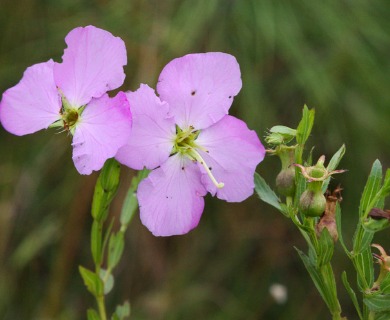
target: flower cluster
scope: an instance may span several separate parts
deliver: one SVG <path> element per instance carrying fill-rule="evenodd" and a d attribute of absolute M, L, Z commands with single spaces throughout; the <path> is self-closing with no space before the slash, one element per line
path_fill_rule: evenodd
<path fill-rule="evenodd" d="M 93 170 L 99 170 L 108 158 L 114 157 L 123 164 L 138 170 L 145 168 L 153 171 L 140 183 L 137 194 L 142 222 L 155 235 L 163 236 L 183 234 L 197 226 L 204 208 L 204 196 L 209 192 L 221 199 L 232 202 L 242 201 L 253 193 L 255 168 L 264 158 L 265 150 L 255 132 L 248 129 L 244 122 L 227 114 L 234 98 L 239 92 L 242 85 L 239 65 L 233 56 L 223 53 L 190 54 L 172 61 L 161 72 L 157 86 L 158 95 L 149 86 L 142 84 L 136 92 L 120 92 L 112 99 L 105 92 L 120 87 L 124 80 L 123 67 L 126 63 L 126 50 L 122 40 L 101 29 L 90 26 L 75 29 L 69 33 L 65 40 L 68 46 L 64 54 L 62 63 L 56 63 L 51 60 L 28 68 L 19 84 L 4 93 L 0 106 L 0 120 L 5 129 L 16 135 L 29 134 L 48 127 L 62 127 L 73 135 L 73 159 L 78 172 L 89 175 Z"/>

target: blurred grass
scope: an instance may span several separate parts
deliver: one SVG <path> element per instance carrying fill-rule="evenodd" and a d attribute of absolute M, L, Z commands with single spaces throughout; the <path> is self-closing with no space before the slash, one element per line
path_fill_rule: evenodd
<path fill-rule="evenodd" d="M 59 62 L 65 45 L 63 38 L 73 27 L 91 24 L 108 30 L 126 42 L 128 53 L 127 79 L 122 89 L 135 90 L 141 81 L 154 87 L 162 67 L 172 59 L 191 52 L 224 51 L 236 56 L 241 66 L 243 87 L 230 112 L 243 119 L 262 137 L 266 129 L 278 123 L 296 127 L 304 103 L 316 108 L 317 118 L 311 142 L 316 145 L 315 156 L 325 154 L 328 158 L 345 142 L 347 153 L 341 166 L 349 172 L 337 178 L 344 186 L 343 221 L 346 235 L 351 235 L 355 223 L 359 198 L 372 161 L 379 156 L 385 167 L 389 166 L 390 80 L 390 19 L 390 4 L 384 0 L 327 1 L 217 0 L 133 0 L 56 0 L 0 0 L 0 92 L 16 84 L 27 66 L 52 58 Z M 127 299 L 131 300 L 133 319 L 329 319 L 327 312 L 292 247 L 305 247 L 296 230 L 276 212 L 253 197 L 241 204 L 229 204 L 207 197 L 206 208 L 199 227 L 185 237 L 155 238 L 135 219 L 129 232 L 125 256 L 117 271 L 117 291 L 108 297 L 111 304 Z M 71 161 L 70 138 L 49 131 L 23 137 L 12 136 L 0 128 L 0 318 L 5 320 L 32 319 L 84 319 L 85 308 L 93 303 L 77 273 L 77 264 L 92 265 L 89 250 L 89 201 L 95 177 L 78 176 Z M 277 305 L 268 293 L 270 284 L 283 283 L 290 292 L 286 305 Z M 267 158 L 259 167 L 259 172 L 269 181 L 273 180 L 279 167 L 274 158 Z M 132 172 L 125 170 L 122 188 L 111 212 L 117 214 Z M 338 250 L 335 258 L 337 270 L 350 269 L 349 263 Z M 352 319 L 354 314 L 344 290 L 339 288 L 345 312 Z M 378 239 L 386 247 L 386 234 Z"/>

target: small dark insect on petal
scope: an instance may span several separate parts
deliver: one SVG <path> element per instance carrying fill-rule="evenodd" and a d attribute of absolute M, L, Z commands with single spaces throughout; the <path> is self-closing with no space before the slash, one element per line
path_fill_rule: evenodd
<path fill-rule="evenodd" d="M 191 92 L 191 94 L 193 97 L 196 93 L 196 90 L 195 90 Z"/>
<path fill-rule="evenodd" d="M 231 96 L 227 97 L 230 99 L 233 97 Z"/>

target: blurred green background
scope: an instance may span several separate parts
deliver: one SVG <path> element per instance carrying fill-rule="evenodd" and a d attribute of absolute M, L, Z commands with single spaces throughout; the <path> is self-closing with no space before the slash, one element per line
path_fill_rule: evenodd
<path fill-rule="evenodd" d="M 344 188 L 342 208 L 345 237 L 351 237 L 356 221 L 358 203 L 372 162 L 379 157 L 386 168 L 389 164 L 390 132 L 390 3 L 386 0 L 332 0 L 328 1 L 222 0 L 79 0 L 0 0 L 0 93 L 16 84 L 28 66 L 52 58 L 59 62 L 65 46 L 64 37 L 72 28 L 91 24 L 105 29 L 125 40 L 128 52 L 127 79 L 121 90 L 135 90 L 141 81 L 154 87 L 164 65 L 174 58 L 193 52 L 222 51 L 235 55 L 241 67 L 243 87 L 230 112 L 243 119 L 262 137 L 276 123 L 296 127 L 304 103 L 316 109 L 316 121 L 311 140 L 316 158 L 325 153 L 328 158 L 345 142 L 348 151 L 340 166 L 349 172 L 335 177 L 334 185 L 340 182 Z M 306 250 L 305 244 L 290 222 L 273 209 L 263 204 L 254 196 L 240 204 L 230 204 L 207 196 L 205 210 L 199 226 L 187 236 L 155 239 L 141 224 L 137 215 L 128 232 L 124 258 L 115 273 L 116 289 L 108 297 L 109 307 L 129 298 L 132 308 L 132 319 L 290 319 L 329 319 L 327 311 L 292 246 Z M 89 251 L 90 205 L 96 175 L 79 177 L 71 160 L 70 137 L 51 130 L 24 137 L 13 136 L 0 128 L 0 320 L 33 319 L 85 319 L 85 309 L 95 303 L 85 289 L 78 273 L 78 265 L 93 266 Z M 279 169 L 277 158 L 267 158 L 257 169 L 271 184 Z M 354 275 L 349 262 L 338 246 L 334 261 L 338 281 L 342 270 L 347 269 L 352 283 Z M 112 209 L 112 215 L 117 215 L 133 172 L 124 168 L 121 188 Z M 285 286 L 289 297 L 284 304 L 278 304 L 268 291 L 275 282 Z M 339 292 L 344 312 L 351 319 L 357 318 L 343 288 Z M 389 250 L 387 232 L 376 240 Z"/>

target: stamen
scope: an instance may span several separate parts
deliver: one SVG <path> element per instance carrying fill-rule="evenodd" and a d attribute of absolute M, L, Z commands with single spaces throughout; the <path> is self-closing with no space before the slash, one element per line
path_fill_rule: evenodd
<path fill-rule="evenodd" d="M 220 189 L 224 187 L 224 183 L 220 182 L 217 182 L 217 181 L 213 175 L 209 167 L 201 156 L 195 149 L 191 148 L 189 154 L 197 160 L 205 169 L 209 177 L 216 187 Z"/>
<path fill-rule="evenodd" d="M 194 143 L 196 148 L 200 149 L 201 150 L 206 153 L 209 153 L 209 151 L 204 147 Z"/>
<path fill-rule="evenodd" d="M 191 135 L 192 133 L 191 131 L 187 131 L 185 132 L 181 132 L 182 136 L 181 134 L 180 138 L 177 139 L 176 142 L 179 143 L 181 142 Z"/>

